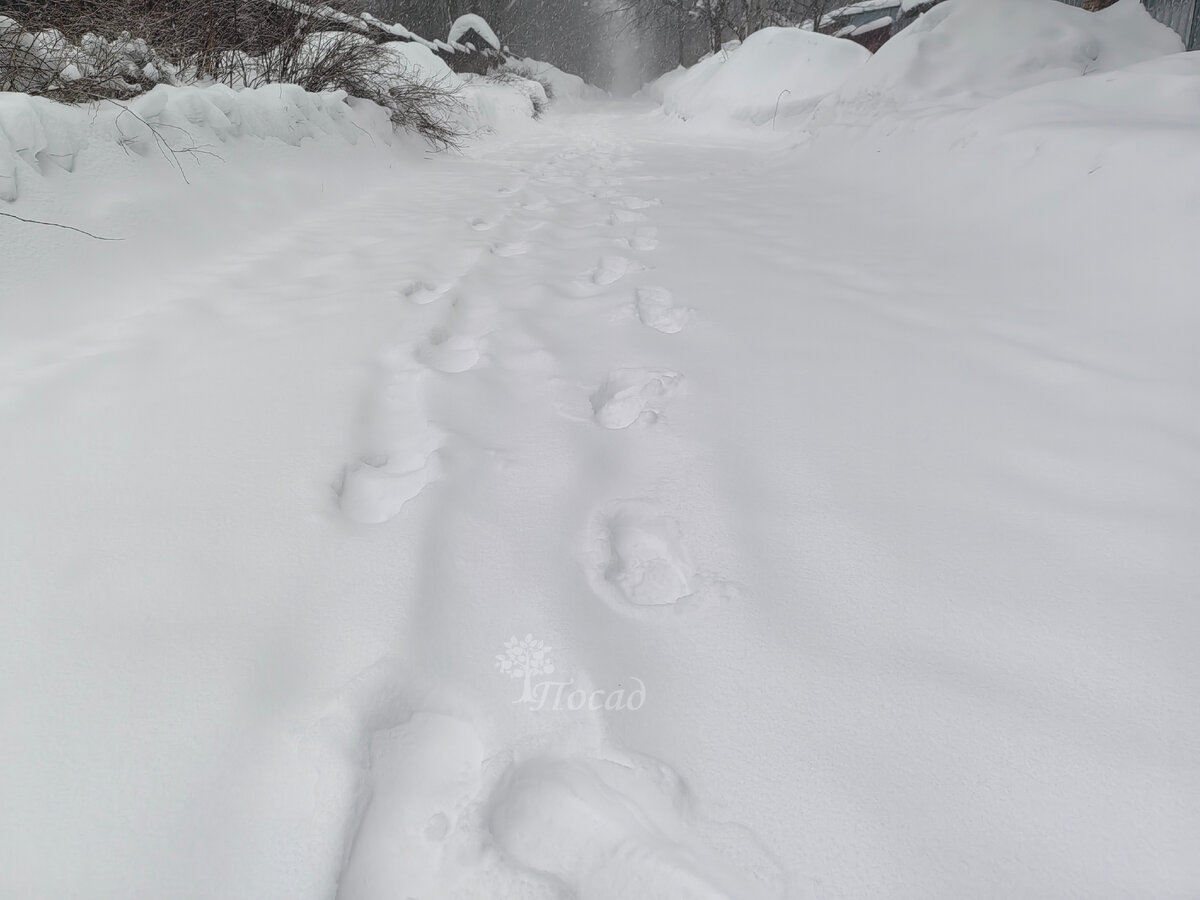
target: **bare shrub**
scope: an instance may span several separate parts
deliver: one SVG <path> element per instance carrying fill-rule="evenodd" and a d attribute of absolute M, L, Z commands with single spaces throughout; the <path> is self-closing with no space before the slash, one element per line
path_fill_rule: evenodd
<path fill-rule="evenodd" d="M 458 92 L 439 81 L 414 79 L 395 83 L 387 87 L 387 102 L 381 104 L 390 110 L 390 118 L 394 127 L 419 134 L 434 148 L 459 148 L 466 132 L 454 124 L 457 115 L 464 107 Z"/>
<path fill-rule="evenodd" d="M 456 88 L 439 80 L 418 77 L 389 49 L 355 33 L 320 30 L 322 23 L 310 21 L 301 24 L 266 53 L 256 56 L 239 53 L 228 54 L 214 70 L 214 78 L 232 85 L 253 87 L 274 83 L 296 84 L 310 92 L 343 91 L 350 96 L 374 102 L 388 110 L 394 128 L 418 133 L 432 146 L 439 148 L 458 147 L 464 135 L 454 124 L 463 105 Z"/>
<path fill-rule="evenodd" d="M 160 83 L 176 84 L 210 80 L 238 88 L 277 83 L 295 84 L 313 92 L 339 90 L 350 96 L 372 101 L 387 109 L 395 128 L 417 132 L 435 147 L 456 147 L 463 135 L 454 123 L 462 102 L 453 88 L 438 81 L 413 77 L 393 52 L 346 27 L 356 21 L 324 2 L 317 11 L 303 4 L 260 0 L 6 0 L 21 22 L 0 15 L 0 89 L 27 92 L 66 102 L 129 99 Z"/>
<path fill-rule="evenodd" d="M 74 42 L 58 29 L 30 30 L 10 19 L 0 18 L 0 90 L 24 92 L 66 102 L 83 102 L 102 99 L 128 99 L 160 83 L 176 83 L 174 68 L 141 39 L 134 39 L 127 31 L 111 39 L 88 32 Z"/>

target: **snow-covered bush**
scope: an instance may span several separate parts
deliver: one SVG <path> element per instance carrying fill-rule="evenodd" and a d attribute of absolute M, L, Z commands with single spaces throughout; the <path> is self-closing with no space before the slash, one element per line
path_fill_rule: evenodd
<path fill-rule="evenodd" d="M 235 51 L 222 55 L 214 64 L 212 78 L 232 87 L 257 87 L 269 84 L 295 84 L 310 92 L 343 91 L 349 96 L 372 101 L 388 110 L 394 126 L 419 134 L 433 146 L 455 146 L 463 134 L 454 124 L 461 103 L 457 84 L 443 77 L 428 74 L 410 65 L 387 44 L 380 45 L 355 32 L 316 30 L 324 24 L 307 20 L 266 52 L 256 55 Z"/>
<path fill-rule="evenodd" d="M 214 81 L 239 89 L 271 84 L 294 84 L 312 92 L 341 91 L 349 96 L 372 101 L 387 109 L 395 127 L 419 133 L 434 146 L 453 146 L 463 133 L 455 124 L 461 102 L 454 84 L 413 71 L 391 50 L 352 30 L 330 30 L 331 8 L 318 17 L 268 0 L 195 0 L 185 4 L 165 4 L 156 16 L 131 0 L 104 3 L 66 0 L 50 0 L 31 21 L 56 24 L 36 30 L 0 16 L 0 90 L 17 91 L 72 103 L 108 99 L 128 100 L 158 85 Z"/>
<path fill-rule="evenodd" d="M 504 60 L 494 71 L 511 72 L 523 78 L 535 81 L 542 85 L 548 98 L 556 103 L 601 99 L 607 96 L 604 91 L 588 83 L 578 76 L 564 71 L 549 63 L 529 58 L 520 59 L 515 57 Z"/>
<path fill-rule="evenodd" d="M 545 84 L 539 81 L 525 77 L 511 71 L 497 71 L 481 77 L 486 81 L 500 85 L 510 85 L 527 97 L 530 105 L 532 118 L 537 119 L 543 115 L 549 106 L 552 98 Z"/>
<path fill-rule="evenodd" d="M 463 95 L 476 131 L 486 132 L 510 129 L 532 121 L 544 110 L 547 103 L 544 93 L 538 83 L 511 76 L 492 76 L 467 73 L 460 75 L 463 81 Z"/>
<path fill-rule="evenodd" d="M 490 76 L 454 72 L 443 59 L 421 44 L 413 42 L 392 42 L 381 46 L 396 59 L 396 64 L 412 77 L 435 82 L 455 91 L 457 97 L 462 103 L 453 116 L 455 125 L 463 134 L 520 128 L 538 115 L 548 105 L 542 84 L 521 78 L 491 77 L 503 73 L 503 68 L 493 71 Z"/>
<path fill-rule="evenodd" d="M 523 61 L 515 61 L 498 67 L 492 74 L 496 77 L 512 77 L 534 82 L 540 85 L 546 101 L 549 102 L 554 100 L 556 96 L 552 80 L 544 76 L 532 66 L 527 64 Z"/>
<path fill-rule="evenodd" d="M 111 39 L 89 32 L 74 42 L 58 29 L 28 30 L 11 18 L 0 16 L 0 90 L 26 93 L 68 102 L 78 102 L 101 99 L 127 99 L 162 83 L 177 84 L 177 70 L 142 39 L 132 37 L 129 32 L 124 32 Z"/>

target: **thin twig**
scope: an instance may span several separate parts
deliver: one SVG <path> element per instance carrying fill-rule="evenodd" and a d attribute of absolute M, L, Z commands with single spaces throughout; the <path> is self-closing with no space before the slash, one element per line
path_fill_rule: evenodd
<path fill-rule="evenodd" d="M 89 232 L 79 228 L 59 223 L 34 220 L 26 218 L 13 214 L 5 212 L 0 212 L 0 216 L 15 219 L 24 223 L 59 228 L 78 233 L 97 240 L 106 241 L 121 241 L 125 239 L 123 238 L 100 236 Z"/>

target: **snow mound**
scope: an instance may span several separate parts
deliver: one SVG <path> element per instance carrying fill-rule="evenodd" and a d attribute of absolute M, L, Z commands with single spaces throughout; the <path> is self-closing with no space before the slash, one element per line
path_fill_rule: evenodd
<path fill-rule="evenodd" d="M 1091 173 L 1103 169 L 1111 178 L 1120 173 L 1132 180 L 1140 169 L 1152 169 L 1161 183 L 1186 183 L 1192 176 L 1200 126 L 1200 53 L 1179 53 L 1130 66 L 1121 70 L 1047 83 L 991 102 L 952 126 L 944 138 L 955 144 L 987 144 L 1005 146 L 1027 157 L 1037 156 L 1042 164 Z"/>
<path fill-rule="evenodd" d="M 468 132 L 508 132 L 528 126 L 547 103 L 545 92 L 540 83 L 522 78 L 500 81 L 487 76 L 465 74 L 460 76 L 462 86 L 459 96 L 465 105 L 466 120 L 463 124 Z"/>
<path fill-rule="evenodd" d="M 435 81 L 443 83 L 450 87 L 461 87 L 462 80 L 443 59 L 427 47 L 419 43 L 402 41 L 393 41 L 382 45 L 396 61 L 397 68 L 407 77 L 414 80 Z"/>
<path fill-rule="evenodd" d="M 837 88 L 869 59 L 871 53 L 854 42 L 795 28 L 770 27 L 754 33 L 739 46 L 728 47 L 688 69 L 670 72 L 644 92 L 653 99 L 659 97 L 667 114 L 688 120 L 734 120 L 757 125 L 810 112 L 820 99 Z"/>
<path fill-rule="evenodd" d="M 690 68 L 680 65 L 676 68 L 663 74 L 653 81 L 646 83 L 634 96 L 650 100 L 659 105 L 663 104 L 667 93 L 672 89 L 674 85 L 684 78 L 697 67 L 703 64 L 707 60 L 702 60 Z"/>
<path fill-rule="evenodd" d="M 535 116 L 536 111 L 548 102 L 540 83 L 520 79 L 503 83 L 484 77 L 454 72 L 442 58 L 421 44 L 409 42 L 394 42 L 384 45 L 395 57 L 398 77 L 434 83 L 455 91 L 462 105 L 454 123 L 466 134 L 485 133 L 509 130 L 527 125 Z"/>
<path fill-rule="evenodd" d="M 548 88 L 547 95 L 555 102 L 577 102 L 587 100 L 602 99 L 607 96 L 605 91 L 588 83 L 581 77 L 564 71 L 549 63 L 531 58 L 506 60 L 500 69 L 527 78 L 537 81 Z"/>
<path fill-rule="evenodd" d="M 104 104 L 94 109 L 66 105 L 20 93 L 0 92 L 0 201 L 16 201 L 30 187 L 62 172 L 74 172 L 81 157 L 100 154 L 111 147 L 133 158 L 169 159 L 187 166 L 219 162 L 213 148 L 247 139 L 281 143 L 297 147 L 315 138 L 356 146 L 365 140 L 388 146 L 420 141 L 416 136 L 394 133 L 387 111 L 371 102 L 347 97 L 344 92 L 310 93 L 293 84 L 236 90 L 220 85 L 174 87 L 163 84 L 125 103 Z M 542 89 L 537 83 L 499 84 L 483 79 L 468 80 L 452 72 L 436 55 L 418 44 L 393 44 L 398 69 L 406 76 L 436 81 L 458 91 L 462 105 L 453 124 L 469 135 L 520 128 L 533 120 L 534 102 Z"/>
<path fill-rule="evenodd" d="M 333 138 L 352 145 L 367 139 L 389 144 L 396 140 L 386 111 L 372 103 L 348 101 L 344 92 L 309 93 L 295 85 L 277 85 L 237 91 L 220 85 L 177 87 L 163 85 L 137 97 L 126 104 L 111 104 L 91 109 L 60 104 L 18 93 L 0 93 L 0 200 L 15 201 L 28 186 L 60 171 L 74 172 L 78 158 L 87 153 L 95 154 L 100 145 L 115 147 L 134 157 L 164 157 L 191 163 L 214 156 L 210 148 L 239 139 L 269 140 L 295 146 L 314 138 Z"/>
<path fill-rule="evenodd" d="M 501 50 L 501 42 L 485 19 L 474 13 L 460 16 L 452 25 L 447 40 L 452 44 L 461 43 L 463 38 L 472 30 L 495 50 Z"/>
<path fill-rule="evenodd" d="M 978 107 L 989 100 L 1040 84 L 1097 72 L 1109 71 L 1183 50 L 1182 41 L 1172 30 L 1156 22 L 1137 0 L 1123 0 L 1102 12 L 1088 12 L 1054 0 L 950 0 L 930 11 L 886 44 L 833 94 L 822 102 L 814 117 L 814 124 L 870 120 L 892 111 Z"/>

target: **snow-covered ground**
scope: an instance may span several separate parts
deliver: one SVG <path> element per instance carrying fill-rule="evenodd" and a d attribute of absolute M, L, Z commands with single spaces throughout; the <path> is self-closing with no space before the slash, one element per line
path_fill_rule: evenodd
<path fill-rule="evenodd" d="M 448 156 L 392 140 L 365 109 L 293 143 L 246 134 L 182 160 L 125 146 L 106 129 L 51 115 L 41 150 L 18 154 L 19 198 L 0 210 L 124 239 L 113 243 L 0 217 L 0 718 L 0 896 L 63 898 L 606 898 L 1191 897 L 1200 893 L 1200 711 L 1200 553 L 1199 309 L 1194 297 L 1197 56 L 1177 54 L 1083 77 L 1074 75 L 908 117 L 854 119 L 862 93 L 834 93 L 807 129 L 698 129 L 630 103 L 591 103 Z M 337 115 L 315 99 L 304 121 Z"/>

